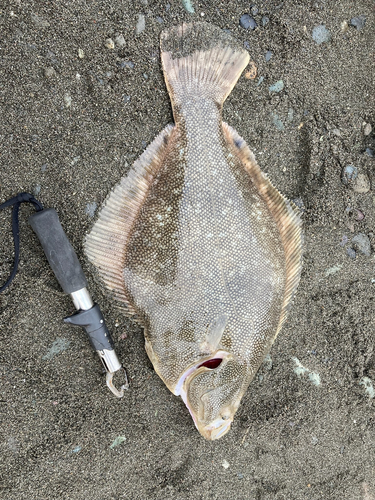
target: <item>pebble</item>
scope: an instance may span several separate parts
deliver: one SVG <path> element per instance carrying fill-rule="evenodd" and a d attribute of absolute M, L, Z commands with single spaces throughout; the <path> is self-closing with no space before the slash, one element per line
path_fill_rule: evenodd
<path fill-rule="evenodd" d="M 323 43 L 328 42 L 331 40 L 331 36 L 330 31 L 326 29 L 325 25 L 318 25 L 313 29 L 312 33 L 312 37 L 315 42 L 319 45 Z"/>
<path fill-rule="evenodd" d="M 273 123 L 277 129 L 277 130 L 281 131 L 284 130 L 284 126 L 281 120 L 277 114 L 273 112 L 271 114 L 271 118 Z"/>
<path fill-rule="evenodd" d="M 257 24 L 255 20 L 248 14 L 243 14 L 240 18 L 240 26 L 244 28 L 245 29 L 249 29 L 254 30 L 257 26 Z"/>
<path fill-rule="evenodd" d="M 313 436 L 311 440 L 311 442 L 314 446 L 317 445 L 318 442 L 318 438 L 315 436 Z"/>
<path fill-rule="evenodd" d="M 50 26 L 50 23 L 41 17 L 34 13 L 32 13 L 31 16 L 31 18 L 35 25 L 40 28 L 45 28 Z"/>
<path fill-rule="evenodd" d="M 113 40 L 110 38 L 109 38 L 105 40 L 105 44 L 104 44 L 106 48 L 110 49 L 114 49 L 115 45 Z"/>
<path fill-rule="evenodd" d="M 357 214 L 356 219 L 358 221 L 360 221 L 364 220 L 365 216 L 365 214 L 361 211 L 357 209 L 356 210 Z"/>
<path fill-rule="evenodd" d="M 364 28 L 366 21 L 366 17 L 365 15 L 361 15 L 351 19 L 350 24 L 351 22 L 351 25 L 356 27 L 358 31 Z"/>
<path fill-rule="evenodd" d="M 52 78 L 56 76 L 56 72 L 54 68 L 52 67 L 48 67 L 44 70 L 44 74 L 46 78 Z"/>
<path fill-rule="evenodd" d="M 156 18 L 157 22 L 160 22 L 158 23 L 163 24 L 164 21 L 162 17 L 158 16 Z"/>
<path fill-rule="evenodd" d="M 250 7 L 250 11 L 253 16 L 257 15 L 259 12 L 259 10 L 256 5 L 251 5 Z"/>
<path fill-rule="evenodd" d="M 126 67 L 127 67 L 131 69 L 135 68 L 134 67 L 134 63 L 130 61 L 120 61 L 122 62 L 118 63 L 118 66 L 122 69 Z"/>
<path fill-rule="evenodd" d="M 95 202 L 91 202 L 93 203 L 88 203 L 85 208 L 85 212 L 90 218 L 94 217 L 95 212 L 97 208 L 97 203 Z"/>
<path fill-rule="evenodd" d="M 262 25 L 265 26 L 269 23 L 269 18 L 267 16 L 263 16 L 265 17 L 262 17 Z"/>
<path fill-rule="evenodd" d="M 339 129 L 335 128 L 331 130 L 333 131 L 332 132 L 335 136 L 340 137 L 341 137 L 341 133 Z"/>
<path fill-rule="evenodd" d="M 373 157 L 371 158 L 375 157 L 375 153 L 373 149 L 368 147 L 367 149 L 366 147 L 366 154 L 371 157 Z"/>
<path fill-rule="evenodd" d="M 36 184 L 38 185 L 35 185 L 32 191 L 34 196 L 37 197 L 40 193 L 41 189 L 41 185 L 40 184 Z"/>
<path fill-rule="evenodd" d="M 66 107 L 70 107 L 72 103 L 72 99 L 69 93 L 65 93 L 64 96 L 64 103 Z"/>
<path fill-rule="evenodd" d="M 342 183 L 345 185 L 351 184 L 357 177 L 358 175 L 358 169 L 352 165 L 348 165 L 343 169 L 341 179 Z"/>
<path fill-rule="evenodd" d="M 145 27 L 145 16 L 142 14 L 138 14 L 138 19 L 136 27 L 136 33 L 137 35 L 144 31 Z"/>
<path fill-rule="evenodd" d="M 366 137 L 367 136 L 372 132 L 372 127 L 370 123 L 364 123 L 363 129 L 363 133 Z"/>
<path fill-rule="evenodd" d="M 78 57 L 81 59 L 85 58 L 84 57 L 84 52 L 80 47 L 78 50 Z"/>
<path fill-rule="evenodd" d="M 245 74 L 245 78 L 248 79 L 255 79 L 257 75 L 257 68 L 254 62 L 250 60 L 249 64 L 249 68 L 247 72 Z"/>
<path fill-rule="evenodd" d="M 267 51 L 265 55 L 265 58 L 266 62 L 269 62 L 273 54 L 272 51 Z"/>
<path fill-rule="evenodd" d="M 123 97 L 124 102 L 126 103 L 130 102 L 131 98 L 131 96 L 125 95 Z"/>
<path fill-rule="evenodd" d="M 248 41 L 244 41 L 244 48 L 247 48 L 245 49 L 250 50 L 250 45 Z"/>
<path fill-rule="evenodd" d="M 269 91 L 271 92 L 275 92 L 277 93 L 283 90 L 284 88 L 284 82 L 281 80 L 278 81 L 269 87 Z"/>
<path fill-rule="evenodd" d="M 117 34 L 115 37 L 115 42 L 118 47 L 121 48 L 125 47 L 126 43 L 124 36 L 121 34 Z"/>
<path fill-rule="evenodd" d="M 257 84 L 257 86 L 261 85 L 264 80 L 264 76 L 261 76 L 258 81 Z"/>
<path fill-rule="evenodd" d="M 364 255 L 368 257 L 370 257 L 371 253 L 371 245 L 370 240 L 367 235 L 363 234 L 364 233 L 360 233 L 353 237 L 352 242 L 353 248 Z"/>
<path fill-rule="evenodd" d="M 348 29 L 349 26 L 347 21 L 345 19 L 343 22 L 342 20 L 340 27 L 342 32 L 345 33 Z"/>
<path fill-rule="evenodd" d="M 370 181 L 367 175 L 365 174 L 360 173 L 354 181 L 353 184 L 353 189 L 355 192 L 363 194 L 368 192 L 370 189 Z"/>
<path fill-rule="evenodd" d="M 228 469 L 230 466 L 230 465 L 227 460 L 224 459 L 222 462 L 222 466 L 224 469 Z"/>
<path fill-rule="evenodd" d="M 194 14 L 195 12 L 194 8 L 192 4 L 191 0 L 182 0 L 182 4 L 185 10 L 189 13 Z"/>
<path fill-rule="evenodd" d="M 47 170 L 48 164 L 45 164 L 41 166 L 41 171 L 44 172 Z"/>
<path fill-rule="evenodd" d="M 344 247 L 348 242 L 349 240 L 347 236 L 345 235 L 343 235 L 341 240 L 340 242 L 340 246 Z"/>
<path fill-rule="evenodd" d="M 351 248 L 347 248 L 346 250 L 347 254 L 349 257 L 350 258 L 354 260 L 355 258 L 356 260 L 356 254 L 355 250 Z"/>

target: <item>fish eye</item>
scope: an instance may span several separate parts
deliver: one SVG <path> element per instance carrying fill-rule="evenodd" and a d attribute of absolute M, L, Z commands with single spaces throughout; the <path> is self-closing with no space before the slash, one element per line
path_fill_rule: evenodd
<path fill-rule="evenodd" d="M 214 359 L 210 359 L 201 364 L 198 368 L 203 367 L 201 366 L 206 367 L 210 369 L 214 369 L 218 367 L 221 364 L 222 360 L 221 358 L 212 358 Z"/>

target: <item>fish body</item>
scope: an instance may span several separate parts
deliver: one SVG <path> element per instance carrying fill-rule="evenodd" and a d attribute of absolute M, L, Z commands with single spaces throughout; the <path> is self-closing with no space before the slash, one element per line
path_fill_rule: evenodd
<path fill-rule="evenodd" d="M 86 253 L 115 297 L 125 304 L 130 314 L 135 314 L 144 328 L 146 350 L 155 370 L 173 393 L 181 396 L 189 410 L 200 433 L 209 440 L 220 438 L 228 431 L 242 397 L 281 328 L 289 305 L 298 284 L 301 266 L 301 222 L 296 210 L 272 185 L 259 168 L 245 141 L 228 125 L 222 122 L 223 103 L 249 61 L 249 55 L 227 33 L 206 23 L 194 23 L 173 28 L 162 33 L 161 46 L 164 75 L 172 103 L 175 125 L 168 125 L 135 163 L 129 173 L 110 194 L 85 244 Z"/>

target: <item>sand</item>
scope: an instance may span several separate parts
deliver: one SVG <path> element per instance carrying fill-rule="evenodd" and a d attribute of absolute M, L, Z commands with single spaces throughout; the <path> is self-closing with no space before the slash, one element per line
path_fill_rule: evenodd
<path fill-rule="evenodd" d="M 0 16 L 0 136 L 1 140 L 0 203 L 22 191 L 34 192 L 45 207 L 54 207 L 85 269 L 93 298 L 100 304 L 131 383 L 123 400 L 118 400 L 107 390 L 100 362 L 82 330 L 64 324 L 61 319 L 75 311 L 69 297 L 63 294 L 27 221 L 33 209 L 27 205 L 20 208 L 21 260 L 16 280 L 0 297 L 1 453 L 0 465 L 1 497 L 5 500 L 233 499 L 268 500 L 327 499 L 370 500 L 375 498 L 374 386 L 375 382 L 374 325 L 375 270 L 374 245 L 369 257 L 357 251 L 354 260 L 351 239 L 360 232 L 374 244 L 375 204 L 375 159 L 370 156 L 375 140 L 366 123 L 374 126 L 374 9 L 371 1 L 257 1 L 256 30 L 244 30 L 239 24 L 240 16 L 250 12 L 248 2 L 185 2 L 135 1 L 108 1 L 40 2 L 2 1 Z M 183 402 L 167 390 L 152 368 L 145 351 L 142 329 L 121 314 L 95 278 L 82 251 L 84 234 L 89 230 L 106 195 L 150 142 L 173 118 L 162 74 L 158 46 L 161 29 L 183 21 L 203 19 L 229 30 L 250 49 L 252 79 L 243 75 L 225 104 L 224 119 L 246 139 L 262 168 L 283 193 L 303 207 L 305 246 L 301 283 L 288 320 L 267 359 L 246 393 L 229 434 L 217 442 L 207 442 L 199 435 Z M 0 278 L 3 283 L 11 270 L 13 256 L 9 209 L 0 212 Z M 343 185 L 341 178 L 343 168 L 353 164 L 369 185 L 361 194 L 357 184 Z M 352 17 L 367 16 L 362 30 L 350 25 Z"/>

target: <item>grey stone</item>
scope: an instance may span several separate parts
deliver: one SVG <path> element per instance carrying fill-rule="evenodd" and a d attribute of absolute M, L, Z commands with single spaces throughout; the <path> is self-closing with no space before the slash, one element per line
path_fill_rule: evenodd
<path fill-rule="evenodd" d="M 370 257 L 371 253 L 371 245 L 370 240 L 367 235 L 363 234 L 364 233 L 360 233 L 353 237 L 352 241 L 352 245 L 355 250 L 359 252 L 368 257 Z"/>
<path fill-rule="evenodd" d="M 360 173 L 354 181 L 353 184 L 353 190 L 358 193 L 367 193 L 370 189 L 370 181 L 367 175 L 362 173 Z"/>

